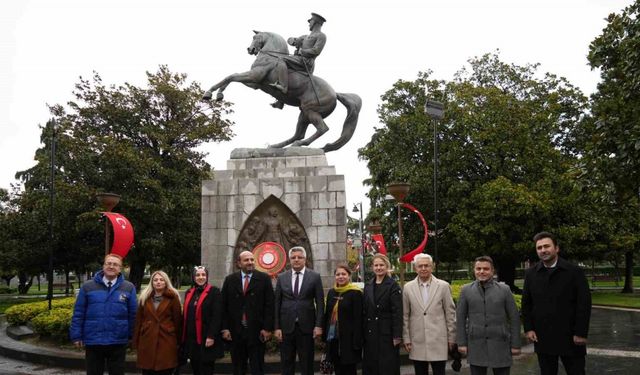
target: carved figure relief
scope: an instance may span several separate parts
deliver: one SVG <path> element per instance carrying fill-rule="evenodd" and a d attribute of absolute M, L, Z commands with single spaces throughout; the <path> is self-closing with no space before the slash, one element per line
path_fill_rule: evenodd
<path fill-rule="evenodd" d="M 293 212 L 277 197 L 271 195 L 254 210 L 245 222 L 236 242 L 234 253 L 234 260 L 239 253 L 246 250 L 251 251 L 259 244 L 263 242 L 272 242 L 279 243 L 287 252 L 291 247 L 298 246 L 304 247 L 307 253 L 307 264 L 310 268 L 312 264 L 312 255 L 309 240 L 303 225 Z"/>

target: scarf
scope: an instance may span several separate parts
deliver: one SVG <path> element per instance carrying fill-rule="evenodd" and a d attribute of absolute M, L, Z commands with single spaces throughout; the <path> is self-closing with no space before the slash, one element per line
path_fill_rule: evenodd
<path fill-rule="evenodd" d="M 338 313 L 338 309 L 339 303 L 342 299 L 342 294 L 348 291 L 353 290 L 361 292 L 363 291 L 360 288 L 350 282 L 343 287 L 334 286 L 333 290 L 338 294 L 335 298 L 336 302 L 332 310 L 329 327 L 327 335 L 327 341 L 329 341 L 337 338 Z"/>

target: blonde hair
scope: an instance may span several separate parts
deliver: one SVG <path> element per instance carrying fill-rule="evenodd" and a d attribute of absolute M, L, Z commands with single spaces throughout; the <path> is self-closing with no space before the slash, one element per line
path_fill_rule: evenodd
<path fill-rule="evenodd" d="M 384 262 L 388 270 L 392 269 L 391 268 L 391 265 L 389 260 L 387 256 L 383 254 L 378 253 L 373 256 L 372 263 L 377 259 L 379 259 Z"/>
<path fill-rule="evenodd" d="M 161 276 L 165 282 L 165 291 L 176 296 L 180 301 L 180 296 L 178 291 L 174 288 L 169 277 L 165 272 L 161 270 L 157 270 L 151 274 L 149 282 L 146 286 L 142 291 L 138 300 L 139 305 L 143 306 L 148 298 L 151 297 L 154 292 L 153 283 L 153 278 L 157 275 Z"/>

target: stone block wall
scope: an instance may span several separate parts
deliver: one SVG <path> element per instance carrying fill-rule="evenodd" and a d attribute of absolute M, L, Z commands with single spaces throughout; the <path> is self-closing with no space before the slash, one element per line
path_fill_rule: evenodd
<path fill-rule="evenodd" d="M 281 200 L 298 218 L 303 225 L 310 243 L 313 263 L 310 268 L 321 274 L 325 289 L 333 286 L 333 271 L 336 265 L 346 261 L 346 208 L 344 175 L 336 175 L 334 166 L 329 166 L 322 150 L 304 149 L 309 155 L 291 155 L 279 150 L 282 156 L 247 155 L 247 152 L 235 157 L 233 151 L 231 159 L 227 161 L 227 170 L 214 171 L 214 180 L 202 181 L 202 221 L 201 252 L 202 264 L 209 266 L 211 283 L 220 287 L 225 276 L 234 271 L 234 250 L 237 238 L 246 220 L 256 207 L 271 195 Z"/>

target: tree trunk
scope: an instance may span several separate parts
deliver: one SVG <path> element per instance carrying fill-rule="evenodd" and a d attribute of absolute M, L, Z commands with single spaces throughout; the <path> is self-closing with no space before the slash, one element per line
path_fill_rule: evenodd
<path fill-rule="evenodd" d="M 65 295 L 68 296 L 69 296 L 70 292 L 70 271 L 66 270 L 65 271 Z"/>
<path fill-rule="evenodd" d="M 507 284 L 514 293 L 521 293 L 521 290 L 514 284 L 515 278 L 516 261 L 513 257 L 506 255 L 499 256 L 494 256 L 495 267 L 497 270 L 498 280 Z"/>
<path fill-rule="evenodd" d="M 140 290 L 144 274 L 146 263 L 145 259 L 137 259 L 132 261 L 128 280 L 136 286 L 136 290 Z"/>
<path fill-rule="evenodd" d="M 16 275 L 4 275 L 3 274 L 2 279 L 5 280 L 7 287 L 10 287 L 10 283 L 14 276 Z"/>
<path fill-rule="evenodd" d="M 630 250 L 625 253 L 625 281 L 622 293 L 634 293 L 633 284 L 633 252 L 634 251 Z"/>
<path fill-rule="evenodd" d="M 26 274 L 26 272 L 20 271 L 18 274 L 19 282 L 18 289 L 18 293 L 25 296 L 32 285 L 33 277 Z"/>

